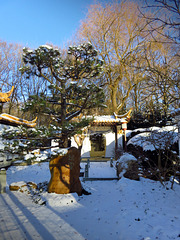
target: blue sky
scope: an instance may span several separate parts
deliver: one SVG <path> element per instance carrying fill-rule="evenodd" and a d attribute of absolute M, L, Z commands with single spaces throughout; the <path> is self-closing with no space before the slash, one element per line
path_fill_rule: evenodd
<path fill-rule="evenodd" d="M 0 39 L 9 43 L 18 43 L 25 47 L 35 48 L 42 44 L 51 43 L 55 45 L 63 47 L 63 44 L 66 44 L 71 38 L 80 24 L 80 20 L 84 18 L 86 14 L 88 6 L 94 3 L 94 0 L 0 0 Z M 108 0 L 100 0 L 99 3 L 104 1 L 108 2 Z"/>

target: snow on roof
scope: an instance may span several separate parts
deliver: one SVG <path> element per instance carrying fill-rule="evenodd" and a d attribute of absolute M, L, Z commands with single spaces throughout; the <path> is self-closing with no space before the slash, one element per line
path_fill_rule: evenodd
<path fill-rule="evenodd" d="M 115 118 L 114 115 L 104 115 L 100 116 L 95 116 L 93 122 L 98 123 L 100 122 L 105 123 L 109 123 L 107 122 L 112 123 L 117 123 L 128 122 L 123 118 Z"/>
<path fill-rule="evenodd" d="M 122 115 L 118 115 L 114 113 L 113 115 L 104 115 L 92 116 L 88 116 L 91 118 L 93 117 L 94 118 L 93 123 L 94 125 L 98 124 L 96 125 L 108 125 L 108 124 L 110 125 L 126 123 L 130 120 L 130 114 L 132 110 L 130 109 L 128 112 Z"/>

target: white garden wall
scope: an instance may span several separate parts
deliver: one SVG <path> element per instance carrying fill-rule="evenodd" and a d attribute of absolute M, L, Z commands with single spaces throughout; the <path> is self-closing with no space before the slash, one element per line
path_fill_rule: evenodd
<path fill-rule="evenodd" d="M 106 140 L 106 152 L 105 157 L 112 157 L 114 156 L 115 144 L 115 134 L 111 132 L 105 134 Z M 90 157 L 91 145 L 90 139 L 88 135 L 84 140 L 81 152 L 81 156 L 84 157 Z M 122 146 L 123 142 L 122 135 L 120 134 L 118 134 L 118 147 Z M 73 137 L 71 140 L 71 146 L 77 147 L 77 145 Z"/>

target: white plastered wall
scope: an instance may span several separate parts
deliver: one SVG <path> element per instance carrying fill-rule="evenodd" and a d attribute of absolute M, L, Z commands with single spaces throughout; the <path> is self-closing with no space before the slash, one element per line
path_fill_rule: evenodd
<path fill-rule="evenodd" d="M 104 134 L 106 138 L 106 152 L 105 157 L 112 157 L 114 156 L 115 146 L 115 134 L 113 132 L 109 132 L 105 134 Z M 83 142 L 83 144 L 81 152 L 81 156 L 84 157 L 90 157 L 91 146 L 90 137 L 88 136 L 86 136 Z M 123 143 L 122 136 L 121 134 L 118 134 L 118 147 L 122 146 Z M 77 146 L 76 142 L 75 142 L 73 137 L 72 136 L 71 142 L 71 146 L 77 147 Z"/>

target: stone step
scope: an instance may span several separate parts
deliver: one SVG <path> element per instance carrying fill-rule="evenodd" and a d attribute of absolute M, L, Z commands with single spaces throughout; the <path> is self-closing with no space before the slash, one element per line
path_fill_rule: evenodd
<path fill-rule="evenodd" d="M 110 178 L 101 178 L 95 177 L 97 178 L 93 178 L 87 177 L 89 178 L 83 178 L 83 181 L 109 181 L 114 180 L 118 180 L 120 179 L 116 177 Z"/>

